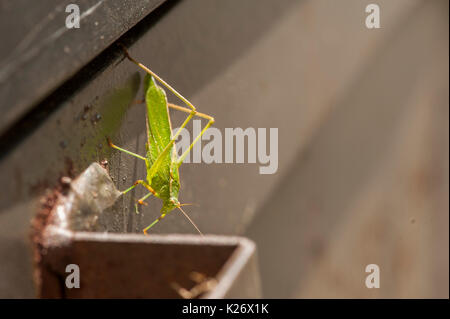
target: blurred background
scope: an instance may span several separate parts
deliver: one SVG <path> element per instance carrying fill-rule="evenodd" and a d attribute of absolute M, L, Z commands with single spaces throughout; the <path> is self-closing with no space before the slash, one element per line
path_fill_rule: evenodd
<path fill-rule="evenodd" d="M 184 164 L 180 169 L 182 185 L 180 201 L 200 204 L 189 208 L 189 213 L 204 233 L 247 236 L 256 242 L 263 296 L 270 298 L 449 298 L 449 179 L 448 2 L 444 0 L 376 0 L 334 0 L 126 1 L 79 1 L 81 14 L 80 29 L 66 30 L 64 6 L 74 1 L 1 1 L 0 6 L 0 105 L 3 116 L 0 122 L 0 298 L 34 297 L 29 229 L 44 194 L 58 183 L 61 176 L 80 174 L 91 162 L 108 159 L 110 173 L 120 190 L 145 175 L 145 168 L 133 158 L 106 148 L 105 135 L 124 148 L 143 154 L 145 139 L 144 108 L 132 103 L 142 96 L 142 73 L 123 56 L 116 43 L 124 43 L 135 58 L 150 67 L 192 101 L 200 111 L 215 116 L 217 128 L 278 128 L 278 171 L 273 175 L 259 175 L 258 164 Z M 158 216 L 160 205 L 155 199 L 139 216 L 134 213 L 134 198 L 144 194 L 140 189 L 131 196 L 123 197 L 99 222 L 101 232 L 139 232 Z M 157 233 L 194 233 L 191 225 L 178 214 L 171 214 L 153 230 Z M 365 7 L 373 2 L 379 5 L 381 29 L 367 29 Z M 380 266 L 380 289 L 369 289 L 364 285 L 368 263 Z M 183 114 L 172 113 L 174 127 L 184 119 Z"/>

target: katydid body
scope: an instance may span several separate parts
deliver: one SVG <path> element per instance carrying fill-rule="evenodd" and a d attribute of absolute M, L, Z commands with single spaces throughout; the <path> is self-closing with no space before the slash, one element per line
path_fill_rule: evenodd
<path fill-rule="evenodd" d="M 146 108 L 147 106 L 146 122 L 147 132 L 146 153 L 145 157 L 131 152 L 121 148 L 113 144 L 108 140 L 110 146 L 145 161 L 146 169 L 147 173 L 146 180 L 138 180 L 130 187 L 122 192 L 124 195 L 138 185 L 142 185 L 150 192 L 137 201 L 143 206 L 145 200 L 152 195 L 159 198 L 163 201 L 163 205 L 161 209 L 161 215 L 151 224 L 143 230 L 145 233 L 168 213 L 174 209 L 177 208 L 185 215 L 201 235 L 201 232 L 188 216 L 181 208 L 182 204 L 179 203 L 178 198 L 180 186 L 180 179 L 178 169 L 193 146 L 200 138 L 203 134 L 214 122 L 213 118 L 202 113 L 197 112 L 195 107 L 186 99 L 158 76 L 151 71 L 146 67 L 129 56 L 125 49 L 125 54 L 129 59 L 147 72 L 144 82 Z M 208 123 L 186 151 L 178 158 L 175 146 L 175 141 L 181 131 L 194 116 L 198 116 L 209 120 Z M 177 132 L 173 135 L 168 107 L 185 112 L 190 113 Z M 172 92 L 185 103 L 189 106 L 189 108 L 168 104 L 166 95 L 163 89 L 157 85 L 155 79 L 157 80 Z"/>

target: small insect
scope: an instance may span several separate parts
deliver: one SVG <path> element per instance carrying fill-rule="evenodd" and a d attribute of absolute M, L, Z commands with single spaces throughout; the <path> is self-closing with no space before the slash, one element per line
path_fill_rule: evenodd
<path fill-rule="evenodd" d="M 131 61 L 144 70 L 147 74 L 144 80 L 146 110 L 146 129 L 147 133 L 146 152 L 145 156 L 138 155 L 115 145 L 107 138 L 109 146 L 130 155 L 140 159 L 145 162 L 147 174 L 146 180 L 138 180 L 130 187 L 121 193 L 126 194 L 140 184 L 150 192 L 138 200 L 135 206 L 138 213 L 138 205 L 147 205 L 144 201 L 152 195 L 159 198 L 164 202 L 160 212 L 161 214 L 156 220 L 143 230 L 144 234 L 152 227 L 167 215 L 171 211 L 178 208 L 196 229 L 201 234 L 201 232 L 195 224 L 181 207 L 189 204 L 181 204 L 178 200 L 180 185 L 180 179 L 178 169 L 185 158 L 204 133 L 214 122 L 214 118 L 208 115 L 198 112 L 194 106 L 185 98 L 173 88 L 157 75 L 145 66 L 132 58 L 127 51 L 125 47 L 123 47 L 126 57 Z M 197 116 L 208 120 L 208 122 L 186 151 L 179 158 L 176 152 L 175 141 L 183 129 L 194 116 Z M 189 114 L 186 119 L 176 133 L 172 135 L 172 127 L 168 108 L 175 109 Z M 170 91 L 189 107 L 188 108 L 168 103 L 164 89 L 157 85 L 156 80 Z"/>

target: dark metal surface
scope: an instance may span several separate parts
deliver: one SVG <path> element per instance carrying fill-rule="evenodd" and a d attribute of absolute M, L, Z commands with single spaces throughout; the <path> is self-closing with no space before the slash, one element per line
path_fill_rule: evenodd
<path fill-rule="evenodd" d="M 394 30 L 393 24 L 402 23 L 398 18 L 409 11 L 399 2 L 383 1 L 391 22 L 380 30 L 367 30 L 363 25 L 364 1 L 347 1 L 345 6 L 335 1 L 209 0 L 175 2 L 167 1 L 118 39 L 129 47 L 130 53 L 160 75 L 194 103 L 200 111 L 215 116 L 217 128 L 279 128 L 279 169 L 275 175 L 259 175 L 257 164 L 187 164 L 181 166 L 181 202 L 200 204 L 186 209 L 205 234 L 249 234 L 261 247 L 261 268 L 266 281 L 265 290 L 275 296 L 287 296 L 309 279 L 307 264 L 324 251 L 324 238 L 330 240 L 345 216 L 346 201 L 355 197 L 354 190 L 364 186 L 367 167 L 378 167 L 370 164 L 384 157 L 379 148 L 375 156 L 369 142 L 357 149 L 367 156 L 362 158 L 354 151 L 367 127 L 384 128 L 383 138 L 391 132 L 371 120 L 384 118 L 377 103 L 389 108 L 387 92 L 371 90 L 371 81 L 361 81 L 363 73 L 375 84 L 384 75 L 387 81 L 385 87 L 393 90 L 405 79 L 381 70 L 372 74 L 366 66 L 372 63 L 374 53 Z M 123 59 L 123 54 L 115 45 L 111 45 L 0 137 L 0 177 L 2 188 L 0 197 L 0 297 L 34 297 L 29 238 L 29 222 L 41 205 L 42 196 L 60 182 L 60 176 L 76 176 L 93 162 L 107 159 L 109 171 L 117 188 L 123 190 L 145 174 L 145 168 L 137 159 L 106 148 L 105 136 L 111 137 L 115 143 L 137 153 L 144 154 L 145 134 L 144 108 L 132 102 L 142 96 L 142 74 L 135 65 Z M 100 231 L 121 233 L 139 232 L 158 216 L 160 204 L 155 198 L 138 214 L 134 213 L 135 199 L 144 194 L 142 189 L 123 197 L 99 221 Z M 428 28 L 419 28 L 405 37 L 417 45 L 409 51 L 398 51 L 408 79 L 404 84 L 405 89 L 415 80 L 417 56 L 409 53 L 415 51 L 425 57 L 435 48 L 416 41 L 418 34 L 427 39 L 434 38 L 419 32 Z M 152 229 L 152 234 L 196 232 L 180 213 L 173 212 Z M 370 104 L 364 98 L 338 101 L 350 91 L 369 92 L 373 100 Z M 345 113 L 352 125 L 332 120 L 341 118 L 340 107 L 350 111 L 352 100 L 356 103 L 355 112 Z M 353 120 L 364 106 L 377 114 L 360 121 Z M 385 68 L 391 70 L 398 66 L 387 52 Z M 184 116 L 175 112 L 171 114 L 174 126 L 181 124 Z M 239 274 L 238 282 L 250 277 L 251 267 Z M 403 105 L 400 94 L 389 91 L 399 107 Z M 388 139 L 374 139 L 382 145 Z M 179 102 L 170 96 L 169 101 Z"/>
<path fill-rule="evenodd" d="M 257 298 L 261 296 L 259 278 L 257 270 L 254 244 L 247 239 L 238 237 L 183 235 L 164 235 L 144 236 L 136 234 L 111 234 L 89 233 L 62 231 L 53 230 L 46 249 L 47 253 L 43 258 L 41 284 L 38 288 L 39 296 L 46 298 L 182 298 L 173 287 L 174 283 L 186 289 L 191 289 L 195 284 L 189 278 L 190 272 L 197 272 L 217 279 L 217 285 L 202 297 L 207 298 Z M 65 285 L 66 267 L 69 263 L 80 266 L 80 289 L 68 289 Z"/>
<path fill-rule="evenodd" d="M 144 107 L 132 103 L 141 96 L 142 74 L 135 65 L 124 59 L 122 51 L 114 45 L 105 51 L 44 101 L 19 126 L 0 137 L 2 149 L 0 171 L 3 190 L 0 194 L 0 254 L 3 260 L 0 266 L 0 294 L 5 297 L 34 297 L 29 238 L 29 222 L 39 208 L 46 191 L 59 183 L 61 176 L 76 176 L 93 162 L 107 159 L 110 173 L 117 188 L 121 190 L 145 175 L 145 167 L 131 157 L 112 151 L 107 147 L 105 137 L 109 136 L 119 145 L 138 153 L 144 152 L 145 123 L 143 119 Z M 219 94 L 207 94 L 203 103 L 194 97 L 211 84 L 241 55 L 252 48 L 254 44 L 274 22 L 281 18 L 289 7 L 286 3 L 266 1 L 251 22 L 247 19 L 254 13 L 255 2 L 245 2 L 236 10 L 237 1 L 189 1 L 169 5 L 163 4 L 119 40 L 130 46 L 130 53 L 153 69 L 197 105 L 200 111 L 214 115 L 217 121 L 215 126 L 222 130 L 226 127 L 279 127 L 277 123 L 271 123 L 275 118 L 267 113 L 271 108 L 271 104 L 259 104 L 260 111 L 256 116 L 246 105 L 236 102 L 230 104 L 226 96 Z M 201 205 L 190 208 L 188 212 L 204 233 L 227 234 L 241 234 L 256 209 L 257 198 L 262 198 L 279 175 L 261 176 L 255 164 L 223 165 L 190 164 L 181 166 L 182 187 L 180 201 L 187 203 L 192 202 Z M 138 188 L 135 193 L 120 198 L 107 217 L 99 219 L 100 230 L 111 232 L 139 232 L 158 216 L 160 202 L 152 199 L 139 215 L 134 212 L 135 199 L 144 192 Z M 179 212 L 170 214 L 151 231 L 155 233 L 190 233 L 196 230 Z M 185 115 L 174 112 L 171 117 L 175 126 L 180 124 Z M 289 158 L 281 154 L 290 148 L 280 149 L 280 158 Z M 280 114 L 276 121 L 285 121 Z M 248 96 L 245 91 L 240 96 Z"/>
<path fill-rule="evenodd" d="M 91 60 L 144 17 L 161 4 L 165 0 L 128 0 L 124 1 L 84 0 L 78 3 L 80 10 L 80 28 L 68 29 L 65 25 L 66 17 L 70 14 L 65 12 L 66 6 L 74 2 L 67 0 L 62 1 L 50 0 L 35 1 L 23 0 L 2 0 L 0 4 L 0 38 L 2 39 L 0 49 L 0 108 L 2 115 L 0 119 L 0 136 L 28 111 L 64 81 L 72 76 Z"/>
<path fill-rule="evenodd" d="M 309 88 L 301 89 L 296 81 L 298 73 L 291 72 L 289 82 L 285 76 L 298 56 L 294 51 L 288 60 L 279 58 L 280 53 L 287 54 L 291 51 L 282 49 L 287 40 L 280 34 L 270 35 L 273 28 L 282 21 L 296 1 L 198 1 L 166 2 L 119 39 L 130 48 L 130 54 L 150 67 L 197 105 L 199 111 L 213 115 L 216 119 L 215 126 L 223 132 L 226 127 L 280 128 L 279 147 L 279 171 L 273 175 L 259 175 L 257 164 L 182 164 L 180 171 L 182 182 L 180 200 L 186 203 L 198 203 L 187 211 L 204 233 L 221 234 L 242 234 L 270 192 L 280 183 L 287 166 L 296 153 L 299 141 L 290 137 L 300 135 L 302 126 L 298 121 L 310 122 L 310 118 L 302 116 L 305 109 L 292 103 L 293 91 L 300 105 Z M 106 136 L 111 137 L 115 143 L 137 153 L 144 153 L 145 136 L 144 107 L 132 103 L 141 96 L 141 73 L 136 66 L 123 58 L 122 51 L 113 44 L 38 106 L 20 124 L 0 137 L 1 152 L 0 175 L 5 189 L 0 194 L 0 254 L 4 260 L 0 265 L 0 295 L 7 297 L 34 297 L 29 246 L 29 221 L 34 216 L 47 189 L 56 186 L 63 175 L 75 176 L 95 161 L 108 160 L 108 168 L 118 189 L 123 189 L 145 175 L 145 167 L 132 157 L 112 151 L 106 147 Z M 140 188 L 133 193 L 122 197 L 110 211 L 108 217 L 99 219 L 100 230 L 110 232 L 139 232 L 159 215 L 160 202 L 152 199 L 139 215 L 134 213 L 135 198 L 144 194 Z M 152 229 L 152 233 L 189 233 L 195 231 L 190 223 L 180 214 L 173 212 Z M 184 114 L 172 113 L 173 126 L 179 125 L 184 118 Z M 294 39 L 297 47 L 304 48 L 299 37 Z M 171 95 L 168 99 L 176 102 Z"/>

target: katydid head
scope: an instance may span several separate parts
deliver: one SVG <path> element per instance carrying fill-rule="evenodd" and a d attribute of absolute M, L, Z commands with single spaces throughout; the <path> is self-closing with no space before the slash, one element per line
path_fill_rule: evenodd
<path fill-rule="evenodd" d="M 161 209 L 161 215 L 164 215 L 176 208 L 180 210 L 182 213 L 189 221 L 195 228 L 199 233 L 199 234 L 203 236 L 202 232 L 201 232 L 197 226 L 188 215 L 181 207 L 181 206 L 190 205 L 188 204 L 180 204 L 177 198 L 173 197 L 168 200 L 163 202 L 163 206 Z"/>
<path fill-rule="evenodd" d="M 161 214 L 165 213 L 166 214 L 178 207 L 180 206 L 180 204 L 177 198 L 172 197 L 172 198 L 163 202 L 163 205 L 161 209 Z"/>

